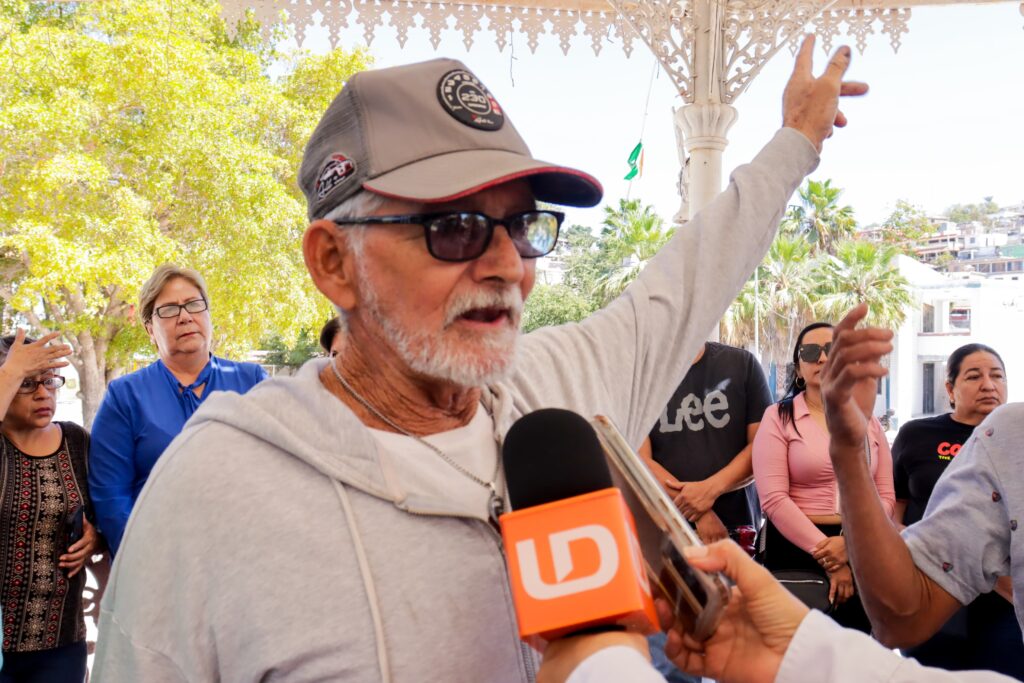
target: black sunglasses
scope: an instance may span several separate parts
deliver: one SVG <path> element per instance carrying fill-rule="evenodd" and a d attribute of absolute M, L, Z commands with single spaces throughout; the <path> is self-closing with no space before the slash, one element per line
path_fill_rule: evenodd
<path fill-rule="evenodd" d="M 798 351 L 799 360 L 809 363 L 816 363 L 823 352 L 828 357 L 832 345 L 832 341 L 822 345 L 810 343 L 801 345 Z"/>
<path fill-rule="evenodd" d="M 535 258 L 547 255 L 554 249 L 564 217 L 564 213 L 545 210 L 534 210 L 517 213 L 500 219 L 476 212 L 450 212 L 423 214 L 345 218 L 332 218 L 329 213 L 325 218 L 339 225 L 378 224 L 417 224 L 423 226 L 428 250 L 433 257 L 447 262 L 463 262 L 478 258 L 486 251 L 492 239 L 496 225 L 504 225 L 519 254 L 524 258 Z"/>

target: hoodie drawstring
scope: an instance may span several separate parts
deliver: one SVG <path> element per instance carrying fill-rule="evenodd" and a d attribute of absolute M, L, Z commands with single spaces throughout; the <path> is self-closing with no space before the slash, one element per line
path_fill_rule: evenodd
<path fill-rule="evenodd" d="M 390 683 L 391 679 L 381 614 L 375 586 L 363 543 L 356 522 L 346 487 L 336 479 L 331 479 L 343 509 L 350 534 L 352 538 L 355 552 L 367 597 L 375 635 L 380 673 L 380 679 L 382 683 Z"/>

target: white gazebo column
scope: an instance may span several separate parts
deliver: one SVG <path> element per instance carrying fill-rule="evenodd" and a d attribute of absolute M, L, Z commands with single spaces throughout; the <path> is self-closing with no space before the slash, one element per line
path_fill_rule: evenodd
<path fill-rule="evenodd" d="M 690 219 L 722 191 L 722 155 L 728 142 L 727 133 L 738 117 L 737 110 L 730 105 L 718 102 L 688 104 L 675 111 L 675 124 L 681 133 L 681 141 L 688 159 L 687 169 L 679 181 L 684 184 L 680 189 L 688 215 L 677 217 L 685 220 Z"/>

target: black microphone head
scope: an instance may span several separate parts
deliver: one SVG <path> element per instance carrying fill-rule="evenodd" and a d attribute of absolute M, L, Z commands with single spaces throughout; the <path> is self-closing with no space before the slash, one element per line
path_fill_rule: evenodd
<path fill-rule="evenodd" d="M 548 407 L 523 416 L 512 425 L 504 440 L 502 453 L 504 470 L 511 507 L 515 509 L 522 509 L 613 487 L 612 479 L 596 432 L 586 419 L 573 411 Z"/>

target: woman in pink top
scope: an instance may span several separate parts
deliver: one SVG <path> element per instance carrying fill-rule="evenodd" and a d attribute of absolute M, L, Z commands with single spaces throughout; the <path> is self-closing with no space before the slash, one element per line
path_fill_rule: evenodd
<path fill-rule="evenodd" d="M 834 618 L 843 625 L 869 632 L 870 625 L 857 597 L 843 539 L 837 485 L 829 454 L 829 435 L 822 406 L 820 377 L 833 339 L 832 324 L 818 322 L 808 326 L 800 332 L 793 353 L 793 373 L 784 398 L 766 410 L 753 444 L 753 472 L 761 504 L 766 516 L 764 564 L 771 570 L 798 570 L 819 572 L 828 578 Z M 876 418 L 871 427 L 867 456 L 881 500 L 891 516 L 895 505 L 891 454 L 881 426 Z"/>

